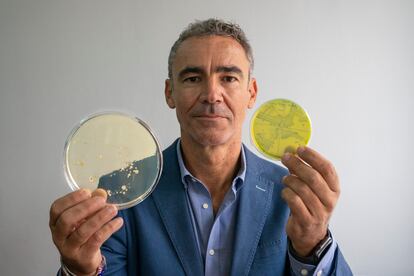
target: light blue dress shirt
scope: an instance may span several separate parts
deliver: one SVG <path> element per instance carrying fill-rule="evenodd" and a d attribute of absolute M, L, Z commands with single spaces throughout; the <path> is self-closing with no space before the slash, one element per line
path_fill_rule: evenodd
<path fill-rule="evenodd" d="M 187 192 L 189 208 L 192 214 L 193 224 L 197 239 L 199 250 L 204 262 L 205 276 L 224 276 L 230 274 L 233 252 L 233 246 L 235 231 L 236 217 L 237 219 L 238 192 L 244 183 L 246 168 L 246 161 L 243 145 L 241 151 L 241 165 L 238 173 L 232 182 L 231 188 L 227 192 L 216 215 L 214 217 L 212 201 L 209 191 L 204 184 L 190 173 L 185 166 L 182 156 L 180 142 L 177 142 L 177 153 L 182 182 Z M 317 266 L 302 263 L 297 260 L 289 253 L 289 258 L 291 266 L 291 272 L 295 275 L 325 275 L 331 270 L 332 262 L 337 245 L 334 239 L 328 251 Z"/>

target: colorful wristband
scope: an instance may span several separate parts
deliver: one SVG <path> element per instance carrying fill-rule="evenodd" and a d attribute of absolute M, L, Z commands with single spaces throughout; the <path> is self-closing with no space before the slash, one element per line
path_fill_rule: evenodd
<path fill-rule="evenodd" d="M 106 265 L 106 260 L 104 255 L 102 255 L 102 259 L 100 264 L 97 269 L 97 270 L 94 275 L 97 276 L 102 276 L 104 271 L 105 271 Z M 61 271 L 63 276 L 77 276 L 77 275 L 69 270 L 67 266 L 63 263 L 62 258 L 61 261 Z"/>

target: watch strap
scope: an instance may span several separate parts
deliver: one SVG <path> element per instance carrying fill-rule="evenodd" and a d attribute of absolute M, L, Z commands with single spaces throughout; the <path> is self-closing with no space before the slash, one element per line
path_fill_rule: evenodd
<path fill-rule="evenodd" d="M 328 231 L 326 237 L 317 244 L 312 251 L 311 254 L 305 257 L 299 255 L 294 249 L 292 243 L 288 237 L 288 245 L 290 254 L 297 260 L 303 263 L 313 265 L 317 265 L 319 262 L 324 256 L 329 249 L 333 241 L 332 236 L 329 230 Z"/>

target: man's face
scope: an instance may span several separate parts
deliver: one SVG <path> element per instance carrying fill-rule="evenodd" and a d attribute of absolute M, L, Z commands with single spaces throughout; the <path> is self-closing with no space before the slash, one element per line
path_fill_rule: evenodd
<path fill-rule="evenodd" d="M 240 44 L 232 38 L 219 36 L 207 36 L 203 37 L 195 37 L 185 40 L 178 49 L 172 65 L 172 80 L 166 80 L 165 93 L 167 104 L 172 108 L 176 108 L 177 117 L 180 124 L 182 140 L 191 139 L 195 142 L 205 146 L 213 146 L 227 144 L 240 141 L 242 126 L 247 108 L 252 108 L 256 98 L 257 88 L 255 79 L 249 79 L 249 63 L 244 50 Z"/>

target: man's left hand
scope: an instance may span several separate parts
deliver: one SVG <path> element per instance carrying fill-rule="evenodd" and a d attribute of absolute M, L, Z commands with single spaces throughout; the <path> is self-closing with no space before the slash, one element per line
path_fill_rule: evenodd
<path fill-rule="evenodd" d="M 300 147 L 297 151 L 297 156 L 289 153 L 285 154 L 282 159 L 282 163 L 289 169 L 290 174 L 284 177 L 282 181 L 286 186 L 282 192 L 282 196 L 289 206 L 291 213 L 287 223 L 286 230 L 288 236 L 296 253 L 304 257 L 309 255 L 317 244 L 326 237 L 328 228 L 328 223 L 338 199 L 340 192 L 339 178 L 333 165 L 326 159 L 317 152 L 307 147 Z"/>

